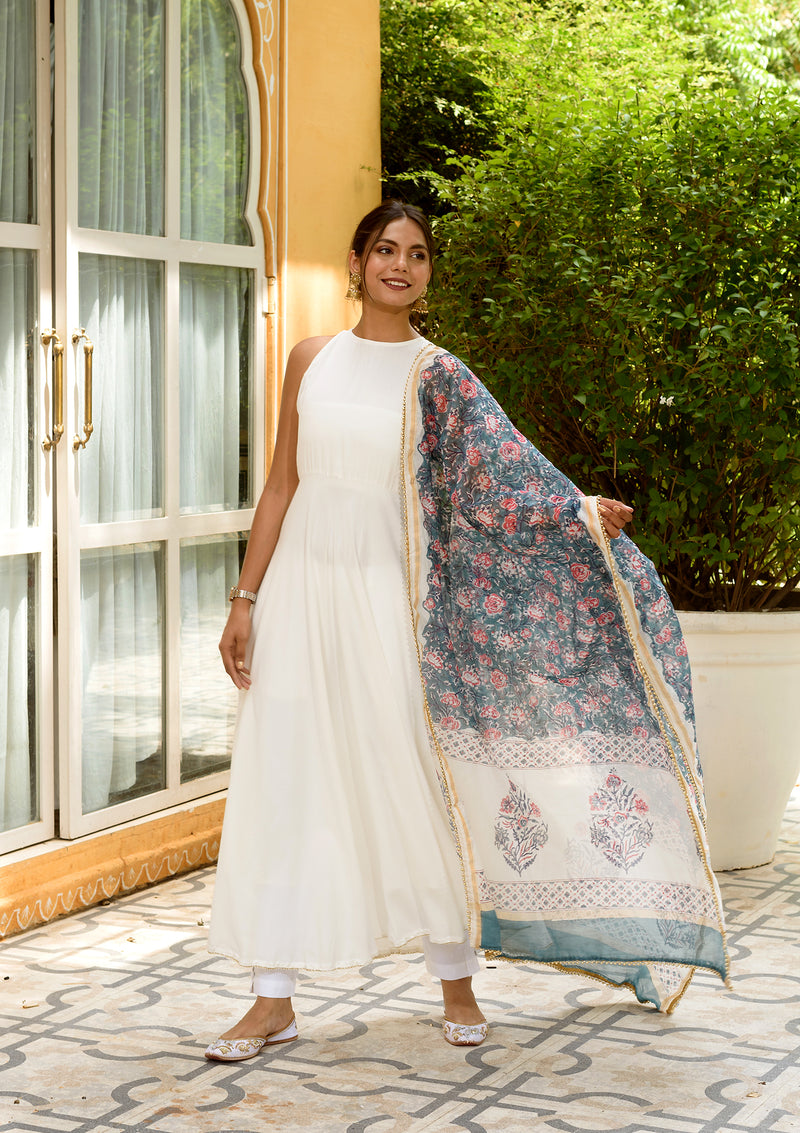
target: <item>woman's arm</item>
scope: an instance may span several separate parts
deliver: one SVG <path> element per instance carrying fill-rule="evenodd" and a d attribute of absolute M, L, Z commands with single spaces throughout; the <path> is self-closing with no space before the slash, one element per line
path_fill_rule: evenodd
<path fill-rule="evenodd" d="M 275 450 L 268 477 L 257 506 L 237 587 L 256 592 L 264 577 L 278 540 L 283 520 L 298 485 L 296 456 L 298 428 L 297 399 L 302 379 L 312 360 L 328 341 L 329 336 L 305 339 L 293 348 L 287 362 Z M 249 672 L 244 666 L 244 659 L 251 628 L 250 612 L 251 604 L 248 598 L 234 598 L 219 647 L 225 669 L 238 689 L 247 689 L 251 685 Z"/>

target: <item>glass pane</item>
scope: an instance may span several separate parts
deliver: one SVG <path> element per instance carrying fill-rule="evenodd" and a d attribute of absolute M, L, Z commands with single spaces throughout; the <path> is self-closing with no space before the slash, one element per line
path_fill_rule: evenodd
<path fill-rule="evenodd" d="M 208 266 L 182 265 L 180 295 L 180 422 L 181 511 L 188 512 L 228 510 L 252 506 L 251 448 L 252 428 L 252 351 L 251 340 L 253 277 L 251 270 Z"/>
<path fill-rule="evenodd" d="M 164 56 L 165 35 L 164 0 L 80 0 L 78 65 L 79 87 L 79 225 L 88 228 L 156 235 L 163 234 Z"/>
<path fill-rule="evenodd" d="M 37 223 L 36 188 L 36 52 L 35 36 L 36 5 L 29 0 L 6 0 L 0 6 L 0 134 L 0 222 Z"/>
<path fill-rule="evenodd" d="M 224 670 L 218 650 L 218 643 L 228 612 L 227 594 L 238 578 L 246 544 L 246 533 L 235 533 L 219 537 L 188 539 L 181 543 L 181 780 L 185 781 L 225 769 L 229 766 L 231 746 L 238 704 L 238 693 Z"/>
<path fill-rule="evenodd" d="M 159 262 L 83 254 L 79 260 L 80 319 L 94 345 L 93 366 L 93 406 L 94 432 L 86 448 L 79 453 L 81 517 L 83 523 L 145 518 L 163 513 L 164 348 L 163 343 L 163 265 Z"/>
<path fill-rule="evenodd" d="M 182 0 L 181 65 L 181 234 L 182 238 L 229 244 L 252 245 L 253 239 L 244 217 L 249 157 L 249 123 L 247 97 L 241 69 L 241 47 L 236 20 L 228 0 Z"/>
<path fill-rule="evenodd" d="M 82 790 L 84 814 L 165 788 L 163 732 L 163 557 L 162 544 L 141 544 L 81 552 L 82 710 Z"/>
<path fill-rule="evenodd" d="M 36 253 L 25 250 L 0 249 L 0 309 L 3 313 L 0 335 L 0 419 L 3 423 L 3 439 L 0 448 L 0 531 L 24 527 L 36 523 L 37 408 L 39 383 L 37 376 L 38 343 Z"/>
<path fill-rule="evenodd" d="M 16 828 L 39 819 L 37 774 L 38 768 L 38 739 L 36 723 L 36 653 L 38 594 L 37 555 L 17 555 L 0 559 L 0 698 L 0 832 Z"/>

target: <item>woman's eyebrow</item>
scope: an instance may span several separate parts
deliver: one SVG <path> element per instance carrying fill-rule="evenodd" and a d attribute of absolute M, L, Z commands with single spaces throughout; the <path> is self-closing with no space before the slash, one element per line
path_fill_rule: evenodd
<path fill-rule="evenodd" d="M 381 238 L 375 243 L 378 244 L 384 243 L 389 244 L 395 247 L 399 247 L 399 244 L 394 240 L 386 238 Z M 427 248 L 425 244 L 418 243 L 410 246 L 411 250 L 420 250 L 427 251 Z"/>

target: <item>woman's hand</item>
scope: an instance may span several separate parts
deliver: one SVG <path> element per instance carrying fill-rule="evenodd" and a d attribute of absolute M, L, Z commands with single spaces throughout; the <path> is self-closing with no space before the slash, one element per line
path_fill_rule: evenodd
<path fill-rule="evenodd" d="M 251 630 L 250 603 L 247 598 L 235 598 L 232 603 L 232 607 L 219 644 L 219 649 L 225 669 L 238 689 L 243 690 L 249 689 L 251 682 L 249 670 L 245 668 L 245 653 Z"/>
<path fill-rule="evenodd" d="M 631 519 L 633 515 L 633 509 L 620 501 L 598 497 L 598 510 L 601 522 L 609 538 L 614 539 L 618 538 L 624 527 Z"/>

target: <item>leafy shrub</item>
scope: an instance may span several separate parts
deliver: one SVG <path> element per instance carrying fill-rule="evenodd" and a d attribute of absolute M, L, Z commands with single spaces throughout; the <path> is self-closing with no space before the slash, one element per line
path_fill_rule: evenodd
<path fill-rule="evenodd" d="M 588 114 L 576 99 L 555 101 L 483 158 L 463 164 L 457 180 L 432 179 L 449 211 L 436 225 L 443 248 L 435 299 L 437 337 L 473 363 L 523 430 L 586 490 L 619 497 L 637 508 L 636 540 L 658 565 L 676 604 L 682 608 L 759 609 L 788 604 L 800 577 L 800 346 L 798 335 L 800 231 L 797 155 L 800 151 L 800 107 L 788 97 L 765 96 L 746 107 L 725 92 L 697 97 L 674 96 L 658 110 Z"/>
<path fill-rule="evenodd" d="M 483 68 L 478 40 L 481 34 L 467 5 L 450 0 L 381 0 L 381 119 L 384 196 L 405 197 L 408 189 L 401 179 L 410 170 L 424 170 L 444 174 L 451 156 L 477 155 L 494 142 L 496 134 L 492 93 Z M 437 196 L 419 185 L 413 200 L 432 214 L 440 207 Z"/>

